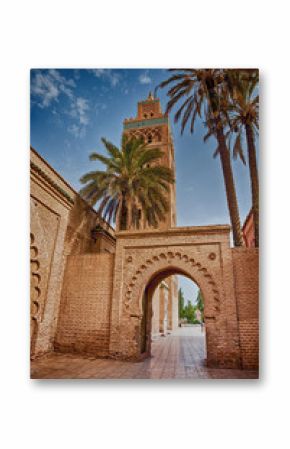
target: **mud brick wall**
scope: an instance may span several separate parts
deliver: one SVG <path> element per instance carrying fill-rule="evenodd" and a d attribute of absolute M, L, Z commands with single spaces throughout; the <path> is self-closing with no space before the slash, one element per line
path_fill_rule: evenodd
<path fill-rule="evenodd" d="M 31 149 L 30 155 L 31 159 L 30 175 L 31 183 L 31 191 L 30 206 L 31 210 L 30 231 L 30 266 L 31 288 L 31 318 L 30 322 L 31 334 L 31 357 L 36 357 L 53 349 L 57 325 L 64 270 L 67 256 L 88 253 L 98 253 L 103 252 L 114 253 L 115 249 L 114 230 L 106 223 L 100 219 L 98 215 L 66 182 L 35 150 Z M 92 238 L 91 231 L 99 223 L 106 232 L 96 239 Z"/>
<path fill-rule="evenodd" d="M 30 318 L 31 327 L 31 357 L 35 357 L 53 349 L 53 343 L 55 334 L 64 268 L 64 258 L 65 238 L 71 210 L 74 205 L 74 199 L 75 193 L 57 173 L 33 150 L 31 150 L 31 158 L 30 175 L 31 179 L 30 206 L 30 247 L 31 307 Z"/>
<path fill-rule="evenodd" d="M 234 273 L 236 292 L 238 317 L 242 363 L 242 369 L 258 369 L 259 361 L 259 265 L 258 250 L 253 248 L 232 248 L 233 258 Z"/>
<path fill-rule="evenodd" d="M 170 329 L 174 331 L 178 328 L 179 315 L 178 310 L 178 280 L 176 276 L 172 276 L 171 278 L 170 276 L 170 290 L 169 294 L 171 306 L 170 309 L 171 312 Z"/>
<path fill-rule="evenodd" d="M 157 287 L 154 293 L 152 301 L 152 331 L 151 329 L 152 335 L 158 335 L 160 330 L 159 321 L 160 308 L 160 304 L 159 302 L 160 300 L 159 295 L 160 297 L 159 287 Z"/>
<path fill-rule="evenodd" d="M 73 256 L 68 256 L 65 272 L 59 314 L 58 327 L 54 346 L 56 351 L 67 352 L 74 352 L 87 354 L 104 357 L 108 355 L 110 324 L 110 317 L 113 273 L 114 259 L 114 254 L 92 254 Z"/>

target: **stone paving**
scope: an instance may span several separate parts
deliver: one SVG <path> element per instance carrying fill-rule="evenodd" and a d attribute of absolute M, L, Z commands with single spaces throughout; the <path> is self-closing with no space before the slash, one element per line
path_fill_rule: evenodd
<path fill-rule="evenodd" d="M 31 362 L 31 379 L 38 379 L 257 379 L 259 374 L 255 371 L 249 371 L 207 368 L 205 364 L 205 338 L 199 326 L 180 328 L 175 332 L 165 337 L 158 337 L 152 341 L 152 357 L 140 362 L 130 362 L 105 359 L 96 359 L 92 357 L 73 354 L 49 353 Z"/>

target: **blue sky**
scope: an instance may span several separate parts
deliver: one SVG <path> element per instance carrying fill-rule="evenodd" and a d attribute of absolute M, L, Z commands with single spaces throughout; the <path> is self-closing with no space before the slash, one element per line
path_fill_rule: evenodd
<path fill-rule="evenodd" d="M 100 140 L 103 136 L 119 146 L 124 118 L 137 116 L 137 102 L 146 99 L 149 91 L 154 89 L 158 83 L 169 76 L 166 69 L 87 69 L 40 69 L 31 70 L 31 144 L 77 191 L 81 187 L 79 180 L 82 174 L 95 168 L 98 163 L 89 161 L 89 154 L 94 151 L 104 152 Z M 216 147 L 214 139 L 210 139 L 207 143 L 202 142 L 205 131 L 202 122 L 198 122 L 193 136 L 186 127 L 183 137 L 180 133 L 180 124 L 173 124 L 173 113 L 170 118 L 175 148 L 176 170 L 177 225 L 182 226 L 216 224 L 230 224 L 223 181 L 219 158 L 214 159 L 213 154 Z M 250 185 L 248 168 L 238 160 L 233 162 L 233 167 L 240 210 L 241 221 L 243 222 L 251 206 Z M 184 289 L 186 300 L 195 295 L 196 289 L 191 288 L 192 282 L 185 280 L 180 283 Z M 166 88 L 157 92 L 164 112 L 166 105 Z"/>

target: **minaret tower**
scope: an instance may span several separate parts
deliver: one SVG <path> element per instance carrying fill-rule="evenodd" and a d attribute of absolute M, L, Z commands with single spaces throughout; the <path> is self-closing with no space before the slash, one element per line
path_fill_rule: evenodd
<path fill-rule="evenodd" d="M 162 165 L 166 166 L 172 169 L 175 177 L 175 168 L 174 149 L 168 115 L 162 113 L 160 101 L 159 99 L 154 97 L 150 91 L 147 99 L 138 103 L 138 109 L 137 118 L 124 119 L 124 133 L 138 138 L 142 137 L 147 144 L 153 147 L 158 147 L 163 151 L 164 155 L 161 161 Z M 165 221 L 160 222 L 158 229 L 164 230 L 176 226 L 176 201 L 175 184 L 170 186 L 169 199 L 169 204 L 170 206 Z M 143 224 L 144 227 L 149 227 Z"/>

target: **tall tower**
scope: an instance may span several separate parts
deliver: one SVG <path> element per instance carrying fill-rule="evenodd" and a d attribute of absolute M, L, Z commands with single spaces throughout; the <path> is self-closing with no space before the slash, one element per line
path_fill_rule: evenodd
<path fill-rule="evenodd" d="M 167 114 L 163 114 L 161 108 L 160 100 L 149 93 L 148 98 L 144 101 L 138 102 L 138 107 L 137 118 L 124 119 L 124 128 L 123 133 L 130 136 L 134 136 L 138 138 L 143 137 L 144 140 L 149 146 L 156 147 L 162 150 L 164 154 L 160 163 L 163 165 L 172 169 L 175 177 L 175 165 L 173 141 L 170 129 L 169 119 Z M 164 230 L 176 226 L 176 197 L 175 184 L 170 186 L 170 190 L 168 194 L 169 206 L 169 211 L 167 212 L 165 220 L 159 223 L 158 228 Z M 143 223 L 144 228 L 149 226 L 147 226 Z"/>

